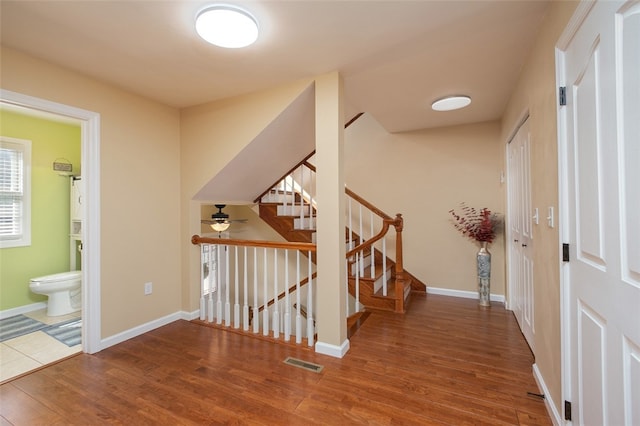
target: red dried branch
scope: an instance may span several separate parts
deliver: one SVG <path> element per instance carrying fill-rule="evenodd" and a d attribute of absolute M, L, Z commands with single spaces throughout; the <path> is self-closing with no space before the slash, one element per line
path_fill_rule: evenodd
<path fill-rule="evenodd" d="M 478 210 L 468 206 L 463 202 L 461 205 L 461 214 L 456 213 L 453 209 L 449 211 L 453 218 L 453 225 L 462 235 L 479 242 L 485 242 L 492 243 L 501 226 L 502 220 L 500 215 L 496 213 L 492 213 L 489 209 L 485 208 Z"/>

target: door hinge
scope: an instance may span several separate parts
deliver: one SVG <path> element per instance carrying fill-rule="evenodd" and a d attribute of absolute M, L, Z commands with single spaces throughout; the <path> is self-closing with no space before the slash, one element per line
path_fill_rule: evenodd
<path fill-rule="evenodd" d="M 570 421 L 572 420 L 571 411 L 571 402 L 565 400 L 564 403 L 564 419 L 568 421 Z"/>
<path fill-rule="evenodd" d="M 559 102 L 560 106 L 565 106 L 566 104 L 566 87 L 564 86 L 560 87 L 559 88 Z"/>
<path fill-rule="evenodd" d="M 562 261 L 564 262 L 568 262 L 570 261 L 569 248 L 569 244 L 567 243 L 563 243 L 562 248 Z"/>

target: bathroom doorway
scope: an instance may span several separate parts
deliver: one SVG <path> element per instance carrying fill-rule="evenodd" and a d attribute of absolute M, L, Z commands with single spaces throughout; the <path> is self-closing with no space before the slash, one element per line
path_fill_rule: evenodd
<path fill-rule="evenodd" d="M 81 258 L 82 282 L 82 352 L 93 353 L 101 351 L 100 274 L 100 115 L 97 113 L 50 101 L 0 89 L 0 103 L 41 113 L 54 115 L 78 122 L 81 128 L 81 159 L 83 180 L 85 185 L 84 222 L 83 254 Z"/>

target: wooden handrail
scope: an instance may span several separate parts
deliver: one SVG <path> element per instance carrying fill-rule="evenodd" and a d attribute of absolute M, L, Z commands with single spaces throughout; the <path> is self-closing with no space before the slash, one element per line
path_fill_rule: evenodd
<path fill-rule="evenodd" d="M 251 240 L 231 239 L 227 239 L 204 237 L 197 235 L 193 235 L 191 239 L 192 244 L 197 245 L 205 243 L 206 244 L 228 245 L 233 246 L 247 246 L 252 247 L 275 248 L 315 252 L 317 247 L 316 244 L 300 242 L 277 242 L 273 241 Z"/>
<path fill-rule="evenodd" d="M 398 220 L 402 221 L 401 214 L 395 219 L 383 219 L 383 224 L 382 228 L 379 233 L 369 239 L 365 241 L 346 253 L 346 258 L 349 258 L 355 254 L 371 246 L 376 242 L 384 237 L 387 233 L 390 225 L 396 226 Z"/>
<path fill-rule="evenodd" d="M 258 203 L 262 197 L 272 190 L 271 189 L 284 179 L 299 167 L 304 164 L 306 164 L 308 159 L 315 155 L 315 150 L 314 150 L 302 160 L 284 174 L 272 184 L 262 193 L 255 199 L 254 198 L 254 203 Z"/>
<path fill-rule="evenodd" d="M 345 193 L 351 197 L 359 203 L 367 208 L 383 219 L 386 220 L 393 220 L 392 218 L 381 210 L 374 206 L 370 203 L 349 189 L 345 187 Z"/>

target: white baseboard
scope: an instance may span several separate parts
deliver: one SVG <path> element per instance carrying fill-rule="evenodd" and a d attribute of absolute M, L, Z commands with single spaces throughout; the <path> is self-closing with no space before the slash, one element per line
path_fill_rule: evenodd
<path fill-rule="evenodd" d="M 196 319 L 199 319 L 200 314 L 200 310 L 199 309 L 192 312 L 180 311 L 179 314 L 180 314 L 180 318 L 184 320 L 189 321 Z"/>
<path fill-rule="evenodd" d="M 100 345 L 100 350 L 102 350 L 153 330 L 168 324 L 177 320 L 183 319 L 182 316 L 183 312 L 177 312 L 149 322 L 101 340 Z"/>
<path fill-rule="evenodd" d="M 318 341 L 315 346 L 315 351 L 318 353 L 331 356 L 337 358 L 343 358 L 348 351 L 350 347 L 350 343 L 347 338 L 340 346 L 338 346 Z"/>
<path fill-rule="evenodd" d="M 47 302 L 39 302 L 27 305 L 0 311 L 0 319 L 3 319 L 18 315 L 27 313 L 42 309 L 47 309 Z"/>
<path fill-rule="evenodd" d="M 545 396 L 544 401 L 548 412 L 554 425 L 555 426 L 560 426 L 564 424 L 553 400 L 551 399 L 550 394 L 542 376 L 536 364 L 534 362 L 533 367 L 533 375 L 536 382 L 541 393 Z"/>
<path fill-rule="evenodd" d="M 435 294 L 456 297 L 475 299 L 479 299 L 478 292 L 457 290 L 442 288 L 431 287 L 427 287 L 427 294 Z M 496 302 L 505 303 L 505 296 L 497 294 L 490 294 L 490 300 Z"/>

